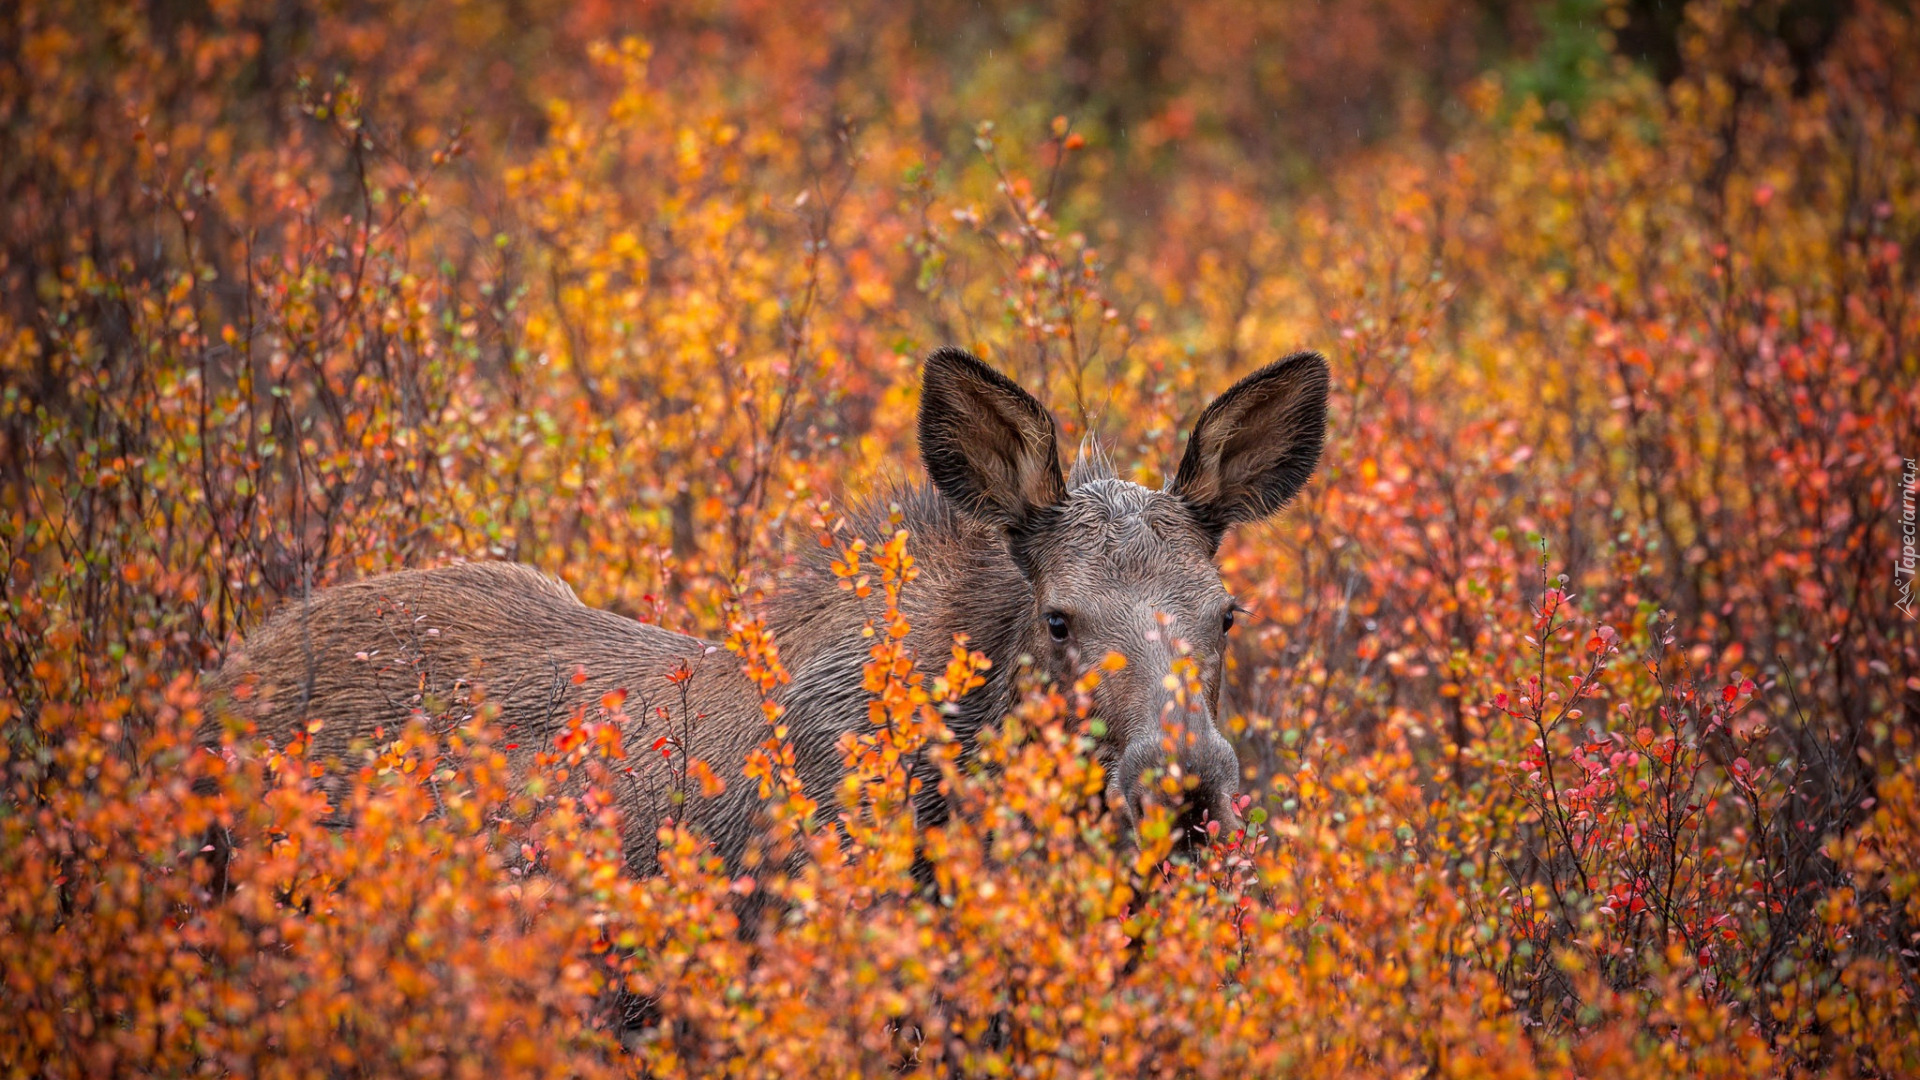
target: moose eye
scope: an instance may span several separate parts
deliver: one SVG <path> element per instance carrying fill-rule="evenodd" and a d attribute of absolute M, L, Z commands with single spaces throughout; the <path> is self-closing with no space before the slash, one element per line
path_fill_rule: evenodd
<path fill-rule="evenodd" d="M 1054 611 L 1047 613 L 1045 617 L 1049 633 L 1053 640 L 1057 642 L 1063 642 L 1067 639 L 1069 631 L 1069 625 L 1067 616 L 1060 612 Z"/>
<path fill-rule="evenodd" d="M 1223 613 L 1222 620 L 1222 632 L 1225 633 L 1231 630 L 1235 624 L 1235 610 L 1230 608 Z"/>

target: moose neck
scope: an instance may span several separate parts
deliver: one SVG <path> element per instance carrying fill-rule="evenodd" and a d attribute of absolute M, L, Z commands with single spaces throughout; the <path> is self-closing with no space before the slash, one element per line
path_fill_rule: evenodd
<path fill-rule="evenodd" d="M 1019 654 L 1032 648 L 1033 594 L 1030 584 L 1011 558 L 1003 535 L 960 514 L 949 500 L 930 488 L 905 486 L 879 496 L 847 514 L 854 534 L 877 546 L 902 528 L 910 534 L 906 547 L 920 573 L 901 592 L 901 609 L 912 628 L 908 643 L 917 651 L 921 673 L 929 676 L 945 668 L 956 634 L 989 659 L 984 685 L 962 699 L 947 725 L 964 741 L 1003 714 L 1011 703 Z M 781 697 L 796 733 L 833 734 L 865 727 L 868 699 L 860 675 L 872 642 L 859 631 L 881 614 L 879 593 L 861 599 L 832 572 L 830 556 L 811 557 L 773 597 L 768 621 L 792 679 Z"/>

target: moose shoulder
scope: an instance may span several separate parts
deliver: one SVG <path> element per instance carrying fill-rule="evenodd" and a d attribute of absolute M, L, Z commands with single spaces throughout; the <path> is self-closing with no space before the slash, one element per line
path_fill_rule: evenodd
<path fill-rule="evenodd" d="M 1160 492 L 1117 478 L 1096 450 L 1082 454 L 1069 477 L 1061 468 L 1057 425 L 1044 407 L 1017 384 L 965 351 L 941 348 L 926 360 L 918 437 L 932 489 L 910 488 L 895 495 L 922 574 L 903 599 L 918 653 L 939 658 L 959 633 L 992 661 L 986 681 L 948 722 L 963 742 L 1010 707 L 1019 657 L 1066 684 L 1114 652 L 1128 661 L 1093 691 L 1111 804 L 1130 817 L 1152 793 L 1143 781 L 1149 769 L 1167 762 L 1186 783 L 1185 819 L 1232 821 L 1239 765 L 1216 725 L 1224 640 L 1236 610 L 1212 561 L 1225 529 L 1278 512 L 1309 478 L 1321 454 L 1329 374 L 1318 354 L 1295 354 L 1249 375 L 1216 399 L 1198 419 L 1172 482 Z M 726 782 L 718 797 L 691 799 L 684 811 L 733 863 L 756 834 L 757 793 L 740 768 L 766 734 L 759 692 L 718 645 L 582 605 L 568 587 L 526 566 L 482 562 L 403 572 L 325 589 L 269 617 L 211 679 L 225 715 L 279 741 L 312 728 L 311 758 L 335 768 L 329 783 L 345 783 L 341 762 L 355 743 L 480 686 L 523 764 L 579 711 L 623 691 L 628 746 L 647 747 L 662 735 L 681 739 Z M 773 598 L 768 620 L 792 678 L 779 690 L 802 778 L 813 792 L 832 792 L 841 771 L 840 736 L 867 725 L 862 627 L 871 613 L 823 566 L 804 568 Z M 620 777 L 630 862 L 639 873 L 653 869 L 653 832 L 670 807 L 669 764 L 657 761 Z M 222 732 L 215 718 L 201 732 L 210 743 Z M 883 520 L 875 514 L 863 534 L 878 538 Z"/>

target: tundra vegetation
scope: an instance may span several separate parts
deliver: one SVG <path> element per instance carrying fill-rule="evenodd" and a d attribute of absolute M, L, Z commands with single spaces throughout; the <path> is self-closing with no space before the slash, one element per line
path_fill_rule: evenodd
<path fill-rule="evenodd" d="M 1381 0 L 1133 2 L 561 4 L 17 1 L 0 18 L 0 1065 L 8 1075 L 1088 1075 L 1908 1076 L 1920 1074 L 1920 626 L 1902 610 L 1903 460 L 1920 456 L 1920 24 L 1906 3 Z M 920 357 L 948 342 L 977 352 L 1054 407 L 1064 448 L 1100 441 L 1116 476 L 1161 489 L 1211 397 L 1299 347 L 1327 353 L 1331 374 L 1321 469 L 1279 517 L 1226 532 L 1216 562 L 1242 612 L 1224 644 L 1218 722 L 1242 769 L 1233 814 L 1184 853 L 1169 802 L 1116 822 L 1095 699 L 1124 668 L 1010 693 L 964 755 L 947 725 L 994 676 L 979 648 L 914 626 L 935 545 L 883 496 L 916 471 Z M 328 754 L 330 716 L 275 738 L 213 709 L 205 680 L 272 611 L 336 584 L 465 558 L 531 563 L 601 610 L 720 644 L 699 662 L 737 668 L 762 728 L 736 776 L 692 735 L 625 741 L 637 695 L 589 694 L 531 755 L 485 695 L 438 695 Z M 796 680 L 768 598 L 818 560 L 868 614 L 847 624 L 866 713 L 827 779 L 802 774 L 785 690 Z M 790 858 L 730 866 L 699 811 L 746 788 Z M 648 875 L 631 874 L 620 778 L 650 760 L 669 777 Z M 915 827 L 929 781 L 955 813 Z"/>

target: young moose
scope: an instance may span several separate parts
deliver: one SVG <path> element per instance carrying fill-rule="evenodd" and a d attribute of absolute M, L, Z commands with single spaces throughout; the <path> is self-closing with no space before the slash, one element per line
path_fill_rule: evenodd
<path fill-rule="evenodd" d="M 1209 816 L 1231 826 L 1239 776 L 1235 754 L 1216 726 L 1224 643 L 1236 610 L 1212 561 L 1225 529 L 1277 513 L 1307 481 L 1321 454 L 1329 373 L 1319 354 L 1298 353 L 1245 377 L 1202 412 L 1171 485 L 1157 492 L 1116 477 L 1096 450 L 1081 454 L 1070 477 L 1062 475 L 1056 423 L 1044 407 L 1018 385 L 963 350 L 934 351 L 925 364 L 918 437 L 934 491 L 912 488 L 895 494 L 922 574 L 901 600 L 920 656 L 944 658 L 956 633 L 991 659 L 984 686 L 966 697 L 948 724 L 963 744 L 1011 707 L 1022 657 L 1064 685 L 1115 651 L 1127 660 L 1092 692 L 1110 804 L 1130 819 L 1148 796 L 1147 770 L 1168 764 L 1186 784 L 1185 823 Z M 214 694 L 277 741 L 319 719 L 311 759 L 334 763 L 381 724 L 392 730 L 427 703 L 455 701 L 477 683 L 525 757 L 611 691 L 625 690 L 626 744 L 643 747 L 670 733 L 727 782 L 720 796 L 693 799 L 684 811 L 735 865 L 756 835 L 757 791 L 739 775 L 744 760 L 767 735 L 758 693 L 724 648 L 581 604 L 567 586 L 526 566 L 476 562 L 393 574 L 327 589 L 272 616 L 213 678 Z M 792 678 L 780 692 L 802 779 L 815 794 L 833 793 L 843 767 L 839 739 L 869 723 L 861 672 L 869 644 L 859 632 L 872 613 L 822 565 L 804 570 L 776 595 L 767 616 Z M 651 872 L 670 766 L 657 761 L 620 778 L 630 861 L 637 873 Z M 1189 697 L 1183 690 L 1181 657 L 1190 657 L 1204 693 Z M 860 523 L 862 536 L 891 535 L 882 511 Z"/>

